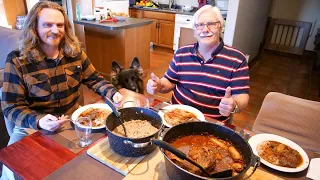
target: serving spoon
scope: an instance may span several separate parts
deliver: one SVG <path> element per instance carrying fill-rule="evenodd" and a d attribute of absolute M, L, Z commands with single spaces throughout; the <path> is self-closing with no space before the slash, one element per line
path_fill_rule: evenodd
<path fill-rule="evenodd" d="M 197 167 L 204 173 L 209 177 L 214 178 L 218 178 L 231 177 L 232 175 L 233 170 L 231 169 L 225 170 L 218 172 L 212 173 L 212 174 L 210 173 L 206 170 L 200 165 L 191 159 L 187 157 L 187 155 L 173 146 L 166 142 L 161 140 L 153 139 L 152 142 L 159 147 L 164 149 L 167 150 L 172 153 L 178 157 L 183 160 L 186 160 L 191 163 Z"/>
<path fill-rule="evenodd" d="M 120 116 L 120 112 L 118 112 L 116 108 L 110 99 L 106 97 L 104 97 L 105 102 L 110 106 L 113 112 L 113 113 L 118 119 L 123 128 L 125 137 L 127 137 L 127 133 L 126 129 L 124 125 L 124 123 L 121 118 Z"/>

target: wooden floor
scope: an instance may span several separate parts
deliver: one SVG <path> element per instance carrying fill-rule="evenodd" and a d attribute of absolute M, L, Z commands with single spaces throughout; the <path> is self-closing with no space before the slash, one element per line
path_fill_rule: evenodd
<path fill-rule="evenodd" d="M 312 60 L 314 57 L 307 55 L 302 58 L 292 58 L 280 56 L 269 52 L 265 52 L 260 54 L 255 65 L 250 70 L 250 99 L 248 107 L 242 113 L 235 114 L 233 122 L 234 125 L 250 129 L 254 122 L 259 111 L 264 98 L 268 92 L 274 91 L 302 98 L 316 101 L 320 101 L 320 97 L 318 97 L 318 91 L 320 88 L 320 73 L 312 72 Z M 157 76 L 162 77 L 168 68 L 169 63 L 173 56 L 173 51 L 166 51 L 162 49 L 157 49 L 152 51 L 150 56 L 151 62 L 151 66 L 150 71 L 146 72 L 144 79 L 145 84 L 150 77 L 150 72 L 154 72 Z M 0 122 L 1 129 L 0 134 L 0 149 L 6 146 L 8 139 L 5 129 L 3 118 Z M 86 89 L 84 95 L 85 99 L 85 103 L 91 103 L 100 98 L 90 90 Z M 155 98 L 165 101 L 170 101 L 171 93 L 167 94 L 157 94 Z"/>

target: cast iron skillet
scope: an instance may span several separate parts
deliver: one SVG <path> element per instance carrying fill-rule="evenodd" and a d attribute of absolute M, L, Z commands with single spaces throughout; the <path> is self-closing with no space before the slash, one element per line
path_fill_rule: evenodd
<path fill-rule="evenodd" d="M 112 132 L 116 127 L 120 125 L 118 118 L 112 113 L 107 117 L 106 124 L 106 132 L 109 140 L 110 146 L 113 150 L 119 154 L 124 156 L 135 157 L 144 155 L 152 152 L 157 146 L 152 143 L 152 139 L 156 139 L 159 137 L 159 133 L 163 126 L 162 120 L 160 116 L 154 111 L 146 108 L 134 107 L 130 107 L 128 108 L 124 108 L 119 110 L 121 118 L 123 122 L 134 120 L 146 120 L 159 130 L 157 132 L 147 137 L 141 138 L 131 138 L 120 136 Z"/>
<path fill-rule="evenodd" d="M 250 146 L 243 138 L 234 131 L 226 127 L 218 125 L 213 123 L 207 122 L 203 122 L 197 121 L 199 122 L 189 122 L 180 124 L 169 129 L 163 136 L 163 141 L 170 143 L 180 137 L 195 134 L 205 134 L 203 133 L 211 134 L 223 140 L 226 140 L 232 143 L 237 150 L 243 155 L 245 167 L 244 166 L 244 171 L 235 176 L 226 178 L 218 178 L 216 179 L 234 180 L 243 179 L 248 169 L 252 166 L 254 167 L 252 172 L 249 177 L 253 174 L 256 169 L 260 164 L 260 159 L 258 156 L 254 155 Z M 172 180 L 179 180 L 177 179 L 186 180 L 190 180 L 209 179 L 211 178 L 206 178 L 189 172 L 180 167 L 171 161 L 164 152 L 162 149 L 161 151 L 165 158 L 165 164 L 168 177 Z"/>

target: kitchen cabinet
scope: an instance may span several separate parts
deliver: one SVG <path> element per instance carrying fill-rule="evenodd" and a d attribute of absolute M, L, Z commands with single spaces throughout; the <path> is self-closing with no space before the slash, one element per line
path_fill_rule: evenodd
<path fill-rule="evenodd" d="M 167 47 L 172 49 L 173 47 L 174 29 L 174 22 L 163 20 L 159 20 L 158 31 L 158 45 L 160 46 Z"/>
<path fill-rule="evenodd" d="M 143 18 L 143 11 L 142 10 L 130 9 L 129 8 L 129 13 L 130 17 L 137 18 Z"/>
<path fill-rule="evenodd" d="M 130 9 L 129 14 L 130 12 L 130 17 L 148 19 L 152 20 L 153 22 L 150 29 L 150 41 L 155 45 L 172 49 L 173 47 L 174 32 L 174 28 L 175 24 L 174 23 L 175 19 L 175 15 L 176 14 L 151 11 L 138 10 L 134 9 Z"/>
<path fill-rule="evenodd" d="M 156 19 L 149 19 L 153 21 L 151 25 L 150 32 L 150 41 L 156 44 L 158 43 L 158 39 L 159 35 L 157 34 L 159 34 L 157 28 L 158 30 L 158 20 Z M 146 17 L 145 19 L 147 19 Z"/>

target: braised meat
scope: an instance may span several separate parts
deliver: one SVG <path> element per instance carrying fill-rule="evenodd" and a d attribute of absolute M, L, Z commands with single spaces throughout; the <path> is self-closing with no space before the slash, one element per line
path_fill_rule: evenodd
<path fill-rule="evenodd" d="M 242 172 L 244 168 L 244 164 L 242 161 L 242 155 L 233 147 L 231 143 L 219 139 L 211 135 L 190 135 L 179 138 L 170 144 L 185 153 L 191 159 L 200 165 L 208 171 L 212 173 L 229 169 L 234 169 L 234 174 Z M 190 172 L 198 175 L 205 176 L 200 169 L 195 166 L 187 161 L 179 159 L 178 157 L 167 151 L 166 150 L 166 154 L 174 163 Z M 234 155 L 240 155 L 240 158 Z"/>
<path fill-rule="evenodd" d="M 272 164 L 284 167 L 295 168 L 302 164 L 303 160 L 302 157 L 298 151 L 288 146 L 278 142 L 274 141 L 264 141 L 263 143 L 258 146 L 257 150 L 260 157 Z"/>
<path fill-rule="evenodd" d="M 203 147 L 197 146 L 193 146 L 190 150 L 188 156 L 193 160 L 204 168 L 209 171 L 214 167 L 216 159 L 216 153 L 215 149 L 209 146 L 201 146 Z"/>

